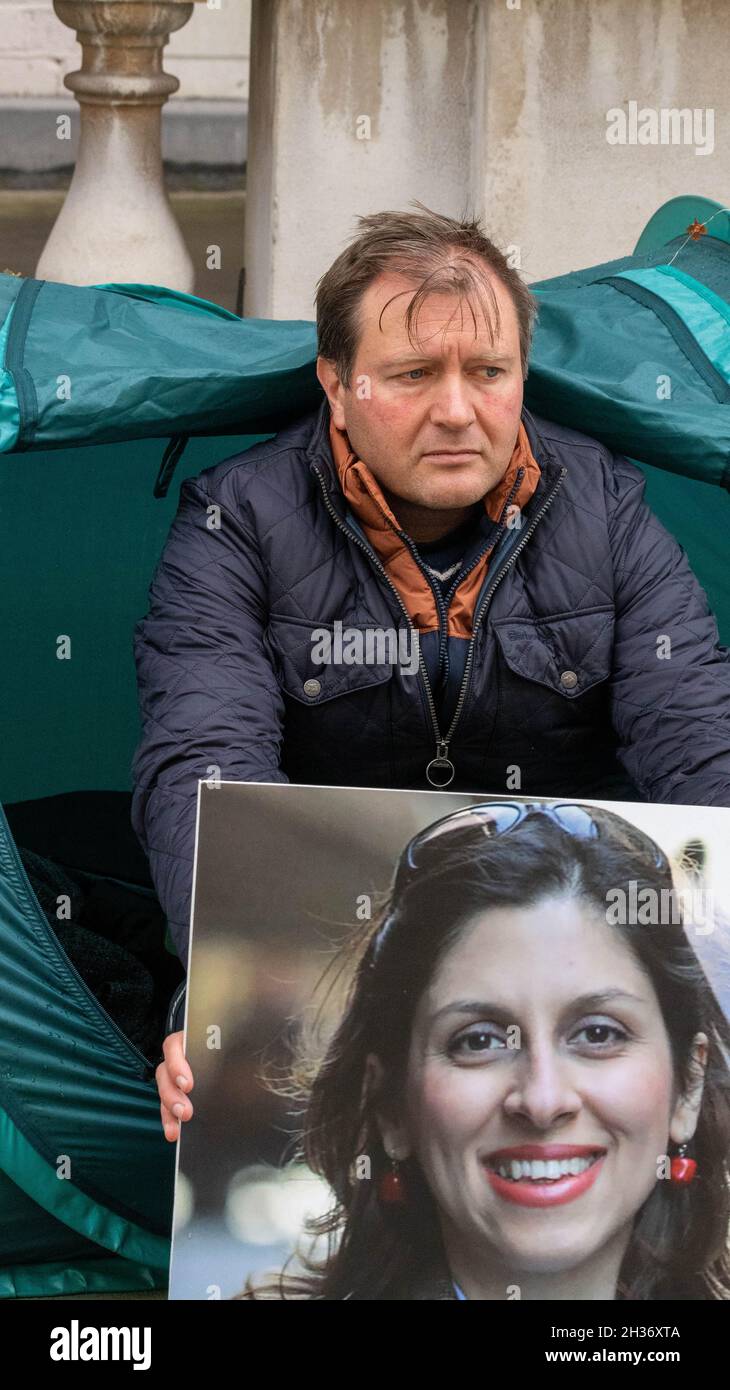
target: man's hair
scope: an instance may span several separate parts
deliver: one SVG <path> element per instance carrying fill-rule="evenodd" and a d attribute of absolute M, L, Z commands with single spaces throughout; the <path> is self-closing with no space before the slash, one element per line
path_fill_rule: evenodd
<path fill-rule="evenodd" d="M 488 272 L 492 272 L 510 294 L 518 319 L 522 371 L 525 376 L 538 303 L 516 271 L 486 234 L 477 218 L 456 219 L 432 211 L 417 201 L 412 204 L 421 211 L 383 211 L 358 217 L 359 232 L 318 281 L 315 299 L 319 354 L 333 364 L 343 385 L 349 389 L 361 328 L 360 307 L 365 290 L 383 271 L 400 272 L 418 284 L 407 308 L 405 321 L 409 339 L 414 346 L 418 310 L 431 293 L 451 293 L 458 297 L 458 308 L 462 313 L 465 299 L 477 330 L 473 299 L 482 307 L 492 342 L 499 330 L 499 309 Z"/>

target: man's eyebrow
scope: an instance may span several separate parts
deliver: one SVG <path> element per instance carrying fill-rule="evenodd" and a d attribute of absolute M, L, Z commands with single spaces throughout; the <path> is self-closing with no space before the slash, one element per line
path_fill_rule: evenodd
<path fill-rule="evenodd" d="M 435 355 L 413 352 L 401 354 L 383 359 L 383 363 L 386 367 L 426 362 L 437 360 Z M 514 355 L 507 353 L 495 353 L 486 349 L 484 352 L 470 356 L 465 362 L 467 366 L 479 362 L 488 362 L 489 364 L 510 363 L 515 360 Z"/>
<path fill-rule="evenodd" d="M 429 1024 L 433 1025 L 443 1016 L 451 1013 L 461 1015 L 477 1014 L 496 1022 L 516 1023 L 518 1010 L 511 1009 L 506 1005 L 487 1000 L 457 1000 L 443 1006 L 430 1017 Z M 616 988 L 608 988 L 582 995 L 569 1002 L 561 1011 L 561 1017 L 599 1010 L 608 1004 L 622 1000 L 635 1003 L 646 1004 L 647 1000 L 628 991 Z"/>

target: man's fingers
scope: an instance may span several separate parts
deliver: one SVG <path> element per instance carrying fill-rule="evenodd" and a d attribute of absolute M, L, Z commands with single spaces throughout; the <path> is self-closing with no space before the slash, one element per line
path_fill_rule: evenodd
<path fill-rule="evenodd" d="M 177 1120 L 187 1120 L 193 1115 L 193 1106 L 189 1098 L 181 1088 L 175 1084 L 166 1062 L 161 1062 L 156 1069 L 156 1080 L 161 1103 L 166 1107 L 171 1117 Z"/>
<path fill-rule="evenodd" d="M 179 1137 L 180 1123 L 189 1120 L 193 1113 L 193 1106 L 187 1094 L 193 1087 L 193 1076 L 184 1054 L 183 1032 L 179 1031 L 167 1036 L 163 1043 L 163 1060 L 158 1066 L 155 1073 L 161 1105 L 161 1118 L 166 1139 L 173 1143 Z"/>
<path fill-rule="evenodd" d="M 163 1131 L 166 1139 L 170 1142 L 176 1142 L 179 1136 L 180 1130 L 179 1122 L 172 1116 L 165 1105 L 161 1104 L 160 1109 Z"/>
<path fill-rule="evenodd" d="M 185 1056 L 183 1043 L 184 1037 L 182 1030 L 166 1036 L 163 1045 L 163 1054 L 168 1074 L 176 1085 L 184 1092 L 191 1090 L 193 1085 L 193 1078 L 191 1070 Z"/>

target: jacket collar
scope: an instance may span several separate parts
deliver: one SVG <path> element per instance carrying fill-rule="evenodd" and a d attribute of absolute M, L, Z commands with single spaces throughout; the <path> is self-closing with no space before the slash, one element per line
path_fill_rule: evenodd
<path fill-rule="evenodd" d="M 352 450 L 348 436 L 330 420 L 329 429 L 330 446 L 341 488 L 352 509 L 366 528 L 371 528 L 374 536 L 389 530 L 400 531 L 401 527 L 388 502 L 380 484 L 370 469 Z M 533 494 L 540 476 L 539 466 L 533 456 L 524 425 L 520 422 L 517 440 L 506 472 L 498 484 L 483 497 L 482 504 L 487 517 L 492 523 L 502 523 L 508 502 L 517 505 L 522 511 Z"/>

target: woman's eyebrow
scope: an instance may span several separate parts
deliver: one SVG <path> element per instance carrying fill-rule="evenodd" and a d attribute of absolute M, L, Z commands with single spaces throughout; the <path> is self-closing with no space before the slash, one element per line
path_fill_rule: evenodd
<path fill-rule="evenodd" d="M 563 1012 L 583 1012 L 597 1010 L 607 1004 L 623 1000 L 634 1003 L 647 1004 L 648 1000 L 631 992 L 617 988 L 610 988 L 588 993 L 578 997 L 567 1005 Z"/>
<path fill-rule="evenodd" d="M 460 1015 L 477 1014 L 487 1017 L 491 1020 L 509 1025 L 518 1022 L 519 1010 L 511 1009 L 506 1005 L 486 1000 L 457 1000 L 443 1006 L 430 1017 L 429 1022 L 431 1026 L 446 1014 L 456 1014 Z M 622 1000 L 634 1003 L 647 1004 L 647 1000 L 630 992 L 619 988 L 607 988 L 581 995 L 570 1001 L 561 1011 L 561 1016 L 598 1010 L 608 1004 Z"/>
<path fill-rule="evenodd" d="M 453 1013 L 463 1015 L 475 1013 L 486 1016 L 491 1020 L 510 1023 L 515 1021 L 515 1011 L 510 1009 L 505 1005 L 485 1000 L 465 1000 L 451 1002 L 437 1010 L 428 1021 L 433 1024 L 446 1014 Z"/>

